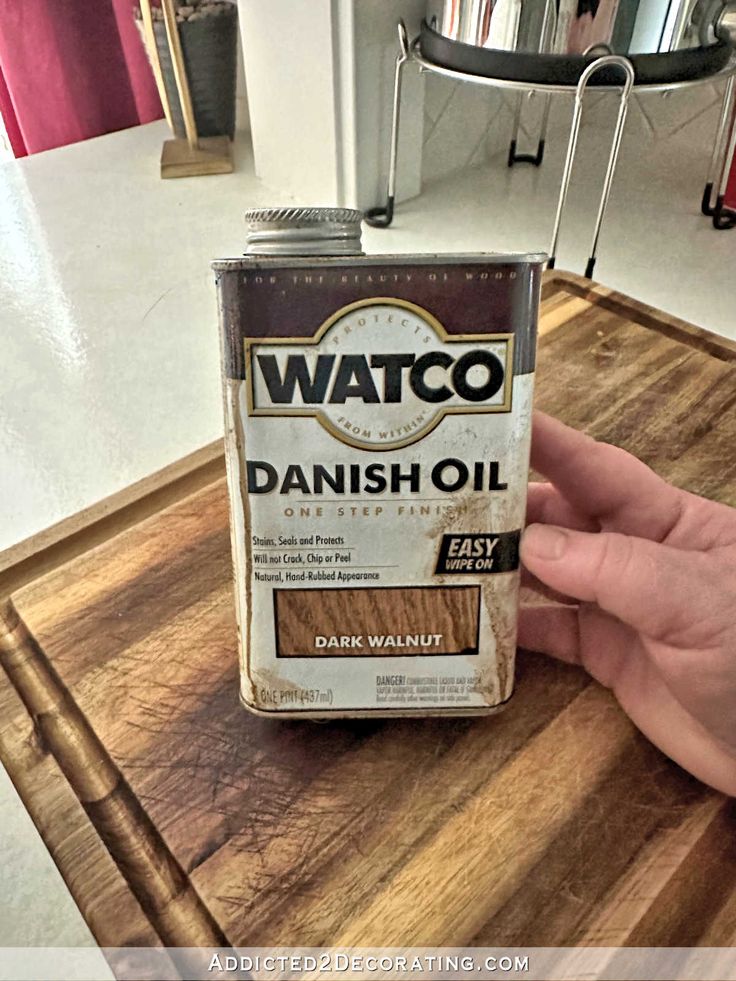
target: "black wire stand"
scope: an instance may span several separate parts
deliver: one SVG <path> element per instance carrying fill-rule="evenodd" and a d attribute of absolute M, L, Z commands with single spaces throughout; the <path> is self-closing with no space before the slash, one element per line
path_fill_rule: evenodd
<path fill-rule="evenodd" d="M 551 96 L 557 94 L 572 95 L 574 99 L 572 119 L 549 251 L 548 268 L 554 268 L 561 224 L 567 200 L 573 166 L 577 152 L 584 96 L 591 80 L 601 69 L 616 69 L 621 75 L 621 85 L 596 86 L 596 91 L 613 91 L 619 94 L 619 107 L 613 130 L 611 146 L 596 216 L 585 276 L 591 279 L 595 267 L 600 234 L 608 205 L 619 156 L 632 90 L 669 92 L 709 82 L 726 81 L 717 130 L 701 204 L 702 213 L 711 218 L 714 228 L 721 230 L 736 225 L 736 214 L 723 205 L 731 162 L 736 151 L 736 125 L 733 121 L 735 96 L 736 56 L 719 72 L 702 78 L 684 81 L 636 84 L 634 65 L 626 56 L 604 53 L 590 61 L 575 86 L 552 83 L 526 82 L 466 73 L 440 65 L 422 56 L 419 37 L 410 43 L 403 20 L 398 22 L 399 51 L 395 67 L 386 205 L 372 208 L 365 213 L 365 221 L 373 227 L 387 228 L 394 218 L 397 156 L 401 108 L 401 84 L 404 67 L 412 61 L 423 72 L 432 72 L 460 82 L 519 92 L 507 163 L 509 167 L 522 162 L 538 166 L 543 162 Z M 537 147 L 535 153 L 518 153 L 518 141 L 522 109 L 522 95 L 538 92 L 545 98 Z"/>

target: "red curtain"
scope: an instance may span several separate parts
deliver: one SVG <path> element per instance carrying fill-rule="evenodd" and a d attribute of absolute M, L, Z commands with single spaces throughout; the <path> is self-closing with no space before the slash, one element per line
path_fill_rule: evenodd
<path fill-rule="evenodd" d="M 133 16 L 133 0 L 0 0 L 0 109 L 15 156 L 22 156 L 161 118 L 161 104 Z"/>
<path fill-rule="evenodd" d="M 724 202 L 726 206 L 732 210 L 736 211 L 736 153 L 731 163 L 730 175 L 725 193 Z M 733 125 L 736 126 L 736 112 L 734 115 Z"/>

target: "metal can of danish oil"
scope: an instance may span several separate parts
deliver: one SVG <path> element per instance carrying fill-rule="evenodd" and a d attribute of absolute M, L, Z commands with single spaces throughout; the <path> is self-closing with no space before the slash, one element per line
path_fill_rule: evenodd
<path fill-rule="evenodd" d="M 241 699 L 250 710 L 279 717 L 333 717 L 489 714 L 503 706 L 512 694 L 519 592 L 519 542 L 525 514 L 539 290 L 543 255 L 363 255 L 360 243 L 360 211 L 287 208 L 248 212 L 250 233 L 245 257 L 215 262 L 221 320 L 227 464 L 242 672 Z"/>

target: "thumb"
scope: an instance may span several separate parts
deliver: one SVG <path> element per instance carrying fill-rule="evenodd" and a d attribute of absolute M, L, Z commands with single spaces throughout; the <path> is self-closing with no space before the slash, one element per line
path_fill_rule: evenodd
<path fill-rule="evenodd" d="M 521 558 L 527 569 L 549 587 L 581 601 L 593 603 L 651 638 L 680 647 L 690 647 L 702 640 L 704 611 L 708 608 L 702 556 L 639 538 L 615 533 L 586 533 L 549 525 L 531 524 L 524 533 L 521 545 Z"/>

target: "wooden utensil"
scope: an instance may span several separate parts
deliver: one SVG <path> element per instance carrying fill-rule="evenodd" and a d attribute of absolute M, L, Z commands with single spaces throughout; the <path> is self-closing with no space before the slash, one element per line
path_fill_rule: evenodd
<path fill-rule="evenodd" d="M 190 89 L 173 0 L 161 0 L 165 29 L 173 67 L 174 76 L 186 132 L 186 139 L 176 138 L 164 142 L 161 158 L 161 178 L 167 178 L 228 173 L 233 171 L 231 143 L 227 135 L 203 138 L 198 135 Z M 154 74 L 167 120 L 172 126 L 172 115 L 164 84 L 153 23 L 150 0 L 140 0 L 145 35 L 150 52 Z"/>

